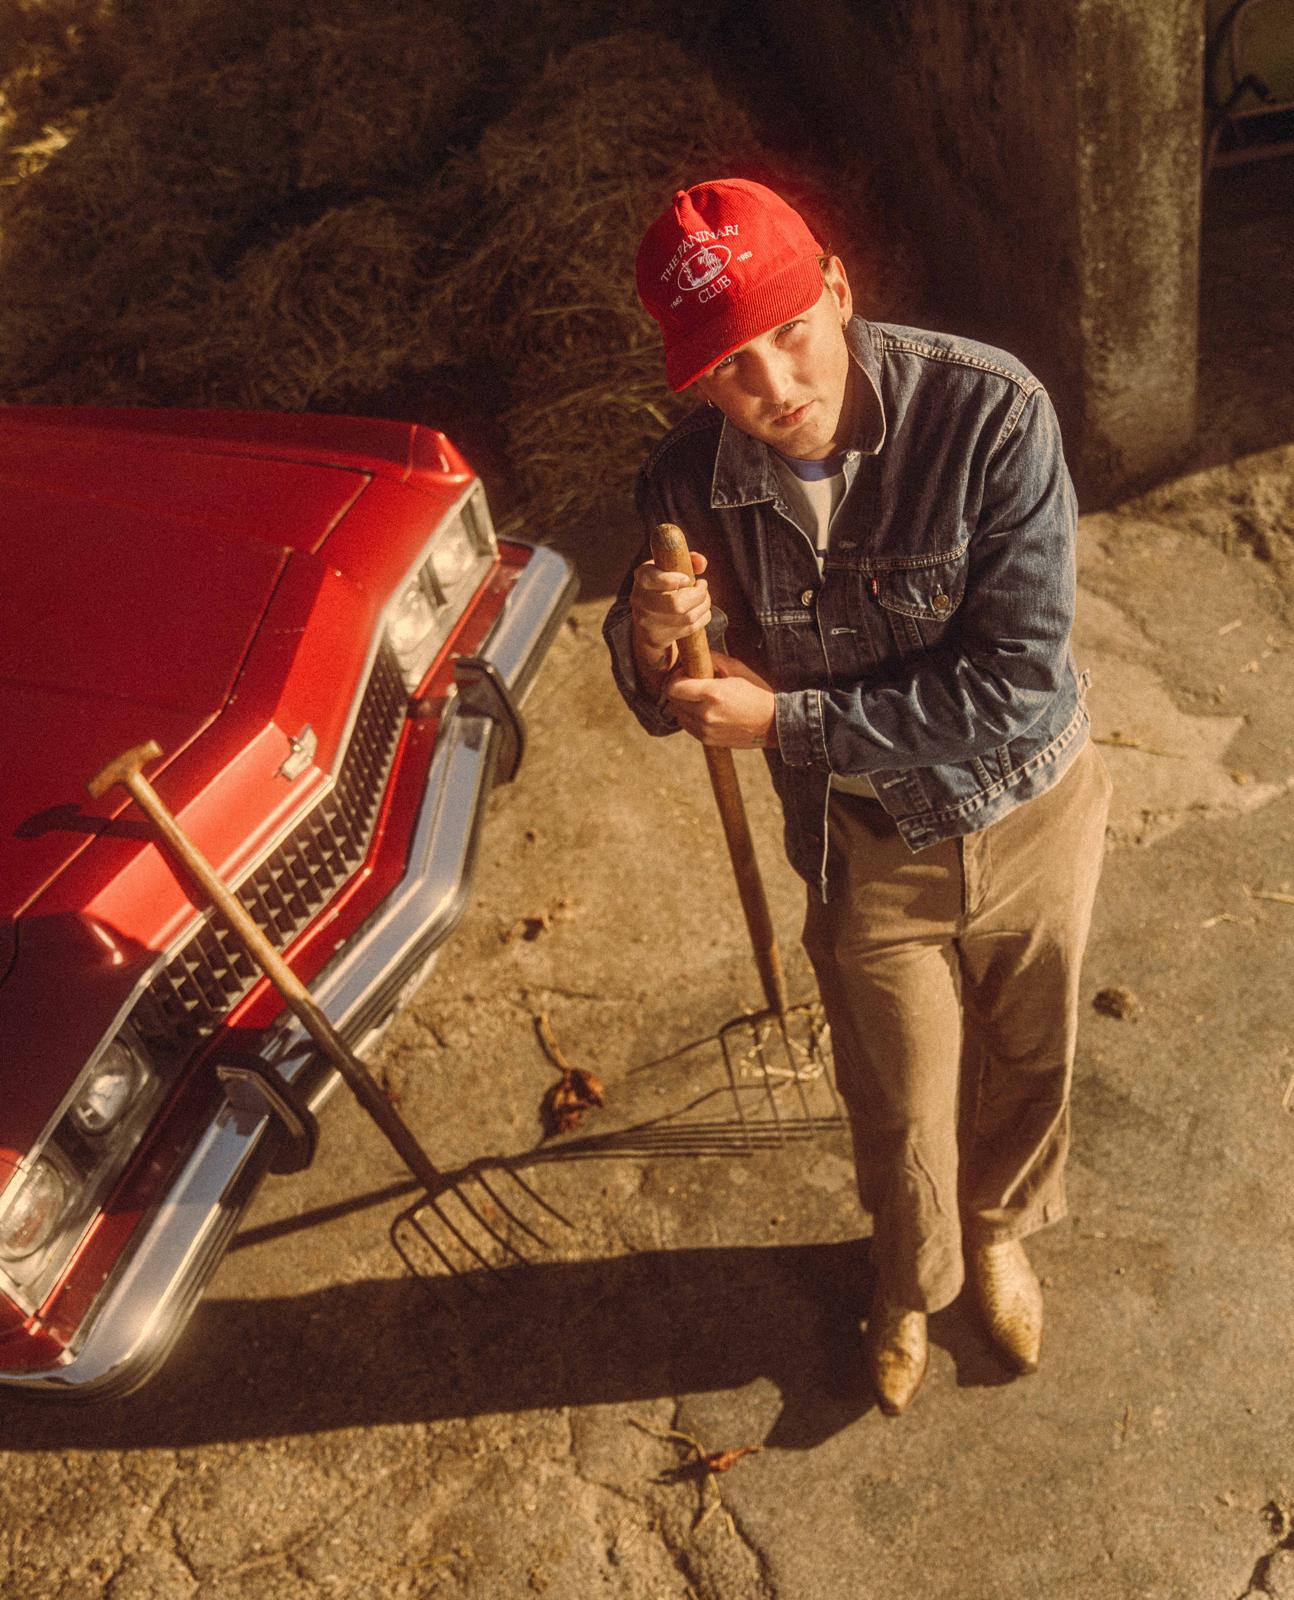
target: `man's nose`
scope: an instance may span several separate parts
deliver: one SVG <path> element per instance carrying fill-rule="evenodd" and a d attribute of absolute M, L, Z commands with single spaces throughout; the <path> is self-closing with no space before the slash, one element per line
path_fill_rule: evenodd
<path fill-rule="evenodd" d="M 756 398 L 781 406 L 790 397 L 791 391 L 789 364 L 781 352 L 773 351 L 756 353 L 748 372 L 748 384 Z"/>

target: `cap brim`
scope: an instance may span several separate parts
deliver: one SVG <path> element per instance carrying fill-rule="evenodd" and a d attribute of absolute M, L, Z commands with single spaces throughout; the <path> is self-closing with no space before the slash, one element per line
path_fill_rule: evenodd
<path fill-rule="evenodd" d="M 671 391 L 680 392 L 728 356 L 752 340 L 813 308 L 826 288 L 817 254 L 799 259 L 767 281 L 726 301 L 707 324 L 684 340 L 666 341 L 666 378 Z"/>

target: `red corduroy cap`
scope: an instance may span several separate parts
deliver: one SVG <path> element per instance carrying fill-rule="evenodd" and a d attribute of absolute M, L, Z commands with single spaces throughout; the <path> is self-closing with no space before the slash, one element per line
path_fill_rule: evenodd
<path fill-rule="evenodd" d="M 821 247 L 801 216 L 771 189 L 750 180 L 730 179 L 703 183 L 676 194 L 672 204 L 646 231 L 635 262 L 637 288 L 641 301 L 660 326 L 665 348 L 667 383 L 677 393 L 740 346 L 811 308 L 822 294 Z"/>

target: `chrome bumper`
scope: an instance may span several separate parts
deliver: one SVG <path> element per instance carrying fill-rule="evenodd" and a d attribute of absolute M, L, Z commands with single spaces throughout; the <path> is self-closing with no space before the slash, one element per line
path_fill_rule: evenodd
<path fill-rule="evenodd" d="M 215 1269 L 271 1159 L 270 1117 L 232 1088 L 149 1220 L 142 1225 L 74 1342 L 56 1365 L 37 1371 L 0 1371 L 0 1385 L 72 1399 L 116 1398 L 140 1386 L 161 1365 Z M 485 802 L 494 783 L 497 749 L 506 731 L 490 718 L 452 706 L 433 755 L 404 878 L 312 987 L 314 997 L 351 1045 L 362 1046 L 402 997 L 402 991 L 420 979 L 464 910 Z M 535 548 L 479 654 L 494 667 L 515 704 L 522 703 L 576 592 L 575 576 L 562 557 L 543 547 Z M 295 1018 L 286 1019 L 264 1053 L 317 1109 L 338 1081 L 336 1073 L 322 1064 Z"/>

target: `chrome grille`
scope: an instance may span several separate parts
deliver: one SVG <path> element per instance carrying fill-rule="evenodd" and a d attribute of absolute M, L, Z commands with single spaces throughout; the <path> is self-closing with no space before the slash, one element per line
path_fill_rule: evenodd
<path fill-rule="evenodd" d="M 395 656 L 384 639 L 367 684 L 346 753 L 334 786 L 237 890 L 238 898 L 271 942 L 282 950 L 319 914 L 366 857 L 407 709 L 407 697 Z M 213 912 L 155 978 L 139 1020 L 148 1032 L 160 1027 L 174 1039 L 209 1033 L 260 975 L 226 920 Z"/>

